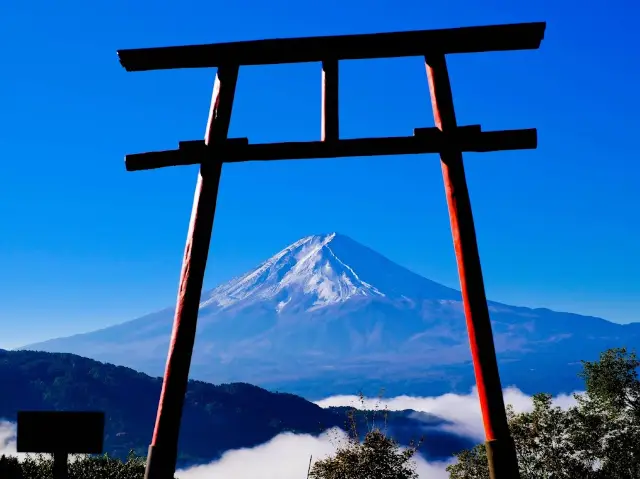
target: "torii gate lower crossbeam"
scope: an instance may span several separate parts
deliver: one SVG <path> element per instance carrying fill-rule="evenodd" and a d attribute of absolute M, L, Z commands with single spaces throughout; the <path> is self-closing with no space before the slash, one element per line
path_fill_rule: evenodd
<path fill-rule="evenodd" d="M 128 71 L 218 66 L 204 142 L 181 142 L 178 150 L 129 155 L 126 159 L 127 170 L 131 171 L 177 165 L 201 164 L 183 263 L 172 335 L 155 428 L 147 462 L 146 479 L 171 479 L 175 470 L 181 417 L 195 336 L 198 311 L 214 218 L 222 162 L 427 153 L 440 153 L 441 162 L 476 380 L 484 423 L 490 479 L 517 479 L 519 475 L 516 453 L 507 423 L 471 208 L 462 159 L 462 151 L 479 152 L 537 148 L 537 137 L 535 129 L 485 132 L 477 125 L 459 127 L 456 121 L 445 55 L 449 53 L 526 49 L 538 49 L 545 30 L 544 22 L 389 34 L 293 39 L 119 51 L 121 62 Z M 411 56 L 424 54 L 436 128 L 417 128 L 412 137 L 378 138 L 340 140 L 338 122 L 338 60 L 345 59 Z M 262 144 L 253 145 L 245 138 L 227 139 L 239 65 L 246 64 L 286 63 L 322 60 L 323 69 L 322 142 Z M 418 39 L 427 44 L 415 46 Z"/>

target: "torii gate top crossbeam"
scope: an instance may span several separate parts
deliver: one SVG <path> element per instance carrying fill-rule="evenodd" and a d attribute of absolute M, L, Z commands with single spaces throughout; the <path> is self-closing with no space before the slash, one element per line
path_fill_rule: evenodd
<path fill-rule="evenodd" d="M 179 149 L 126 155 L 126 169 L 132 171 L 195 164 L 213 156 L 224 162 L 259 161 L 269 160 L 415 154 L 440 152 L 454 144 L 458 151 L 481 152 L 537 148 L 537 135 L 535 129 L 493 131 L 483 132 L 478 124 L 451 131 L 445 136 L 439 128 L 417 128 L 412 136 L 383 138 L 339 139 L 338 128 L 338 60 L 417 56 L 436 57 L 451 53 L 463 53 L 531 49 L 539 49 L 546 26 L 546 22 L 528 23 L 389 33 L 277 39 L 185 46 L 118 50 L 120 61 L 127 71 L 141 71 L 184 68 L 229 67 L 304 62 L 323 62 L 323 131 L 328 132 L 327 137 L 315 142 L 291 142 L 268 144 L 250 144 L 248 138 L 220 139 L 214 144 L 205 147 L 204 142 L 181 142 Z"/>
<path fill-rule="evenodd" d="M 260 40 L 185 46 L 118 50 L 121 65 L 128 71 L 139 71 L 192 68 L 218 67 L 222 65 L 258 65 L 313 62 L 328 60 L 345 60 L 421 56 L 432 53 L 443 54 L 538 49 L 544 36 L 546 22 L 526 23 L 386 33 Z"/>

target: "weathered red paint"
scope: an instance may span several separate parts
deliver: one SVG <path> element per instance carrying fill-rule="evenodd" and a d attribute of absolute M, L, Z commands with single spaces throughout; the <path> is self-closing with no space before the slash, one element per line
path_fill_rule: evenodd
<path fill-rule="evenodd" d="M 203 161 L 198 177 L 181 273 L 172 333 L 155 426 L 147 463 L 146 478 L 151 479 L 172 479 L 176 468 L 177 449 L 182 412 L 187 386 L 192 353 L 195 338 L 199 306 L 215 213 L 222 162 L 221 158 L 210 157 Z M 226 139 L 229 126 L 239 67 L 220 67 L 216 76 L 205 137 L 205 143 L 210 144 Z"/>
<path fill-rule="evenodd" d="M 462 153 L 454 147 L 440 154 L 443 177 L 457 262 L 468 333 L 484 427 L 487 441 L 497 441 L 508 446 L 500 449 L 501 457 L 496 456 L 496 460 L 510 466 L 499 469 L 503 475 L 497 475 L 498 468 L 491 472 L 492 479 L 513 479 L 518 477 L 516 452 L 510 439 L 487 302 L 485 292 L 472 212 L 463 163 Z M 450 82 L 444 54 L 425 57 L 425 62 L 431 97 L 435 126 L 445 132 L 456 131 L 457 125 Z"/>

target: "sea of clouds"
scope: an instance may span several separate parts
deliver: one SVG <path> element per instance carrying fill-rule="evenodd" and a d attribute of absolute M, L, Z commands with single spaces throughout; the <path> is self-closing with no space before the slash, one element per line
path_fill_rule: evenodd
<path fill-rule="evenodd" d="M 340 429 L 331 429 L 318 436 L 283 433 L 263 444 L 252 448 L 227 451 L 220 459 L 209 464 L 178 471 L 179 479 L 207 479 L 213 477 L 223 477 L 273 479 L 298 479 L 306 477 L 310 460 L 322 459 L 333 453 L 346 437 Z M 371 409 L 385 407 L 389 410 L 412 410 L 433 414 L 447 420 L 448 424 L 442 426 L 444 430 L 482 442 L 484 437 L 477 392 L 474 388 L 468 395 L 448 394 L 435 397 L 420 397 L 400 396 L 392 398 L 365 398 L 364 403 L 356 396 L 335 396 L 317 402 L 321 407 L 338 406 L 350 406 Z M 416 457 L 417 472 L 421 478 L 438 479 L 448 478 L 445 468 L 454 461 L 428 462 L 421 457 Z M 22 455 L 16 454 L 15 425 L 7 422 L 0 422 L 0 454 Z M 516 388 L 511 387 L 504 390 L 505 403 L 511 404 L 516 412 L 530 411 L 532 407 L 532 399 Z M 555 405 L 565 408 L 575 404 L 573 394 L 563 395 L 554 398 Z"/>

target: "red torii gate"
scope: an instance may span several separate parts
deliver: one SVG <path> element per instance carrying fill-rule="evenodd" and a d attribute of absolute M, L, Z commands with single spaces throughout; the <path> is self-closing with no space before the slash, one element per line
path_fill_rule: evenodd
<path fill-rule="evenodd" d="M 127 71 L 218 67 L 204 141 L 181 142 L 176 150 L 127 155 L 125 161 L 128 172 L 170 166 L 200 164 L 200 168 L 184 256 L 172 334 L 153 438 L 149 450 L 145 475 L 147 479 L 170 479 L 175 471 L 181 418 L 196 330 L 197 317 L 214 218 L 222 164 L 231 162 L 431 153 L 439 153 L 440 157 L 477 386 L 484 424 L 491 479 L 513 479 L 519 477 L 516 453 L 507 423 L 469 196 L 461 153 L 537 148 L 537 134 L 535 129 L 482 132 L 479 125 L 457 126 L 445 54 L 538 49 L 543 38 L 546 22 L 376 34 L 265 40 L 202 45 L 124 50 L 118 51 L 120 62 Z M 339 139 L 338 99 L 338 60 L 402 57 L 424 56 L 436 127 L 415 129 L 413 136 L 381 138 Z M 264 65 L 303 62 L 322 62 L 322 141 L 251 144 L 247 138 L 227 138 L 238 74 L 240 65 Z"/>

